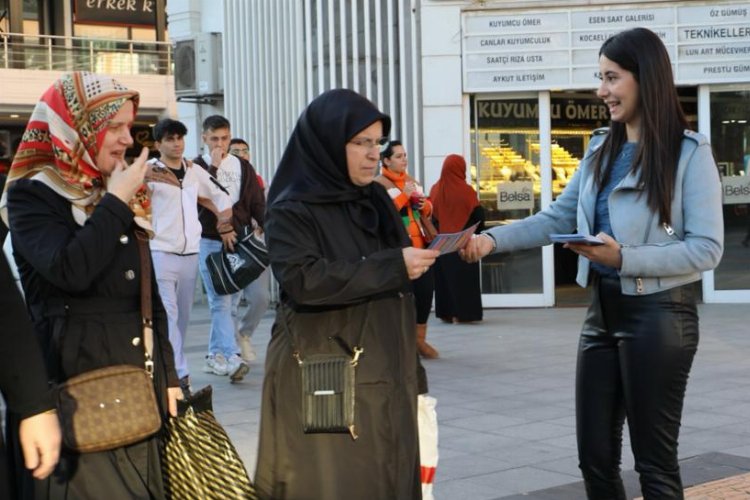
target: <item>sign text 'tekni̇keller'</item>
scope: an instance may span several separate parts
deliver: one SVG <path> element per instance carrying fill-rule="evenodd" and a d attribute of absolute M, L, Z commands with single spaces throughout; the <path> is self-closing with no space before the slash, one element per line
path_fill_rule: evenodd
<path fill-rule="evenodd" d="M 736 3 L 714 3 L 710 5 L 678 4 L 670 6 L 649 7 L 645 5 L 601 7 L 594 9 L 549 9 L 542 12 L 468 12 L 463 14 L 463 83 L 465 92 L 481 92 L 558 89 L 587 89 L 598 86 L 598 50 L 606 39 L 623 30 L 635 27 L 646 27 L 657 33 L 666 46 L 673 64 L 677 84 L 750 82 L 750 4 Z"/>

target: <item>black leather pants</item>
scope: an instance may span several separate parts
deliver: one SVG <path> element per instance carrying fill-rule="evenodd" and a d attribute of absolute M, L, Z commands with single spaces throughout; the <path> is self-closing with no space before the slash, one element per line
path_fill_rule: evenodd
<path fill-rule="evenodd" d="M 683 499 L 683 494 L 677 455 L 678 438 L 686 384 L 699 339 L 694 287 L 689 285 L 645 296 L 626 296 L 621 293 L 619 279 L 594 277 L 593 299 L 583 326 L 579 344 L 576 389 L 577 434 L 580 465 L 589 499 L 626 499 L 620 473 L 621 446 L 623 422 L 627 418 L 635 462 L 645 500 Z"/>
<path fill-rule="evenodd" d="M 431 309 L 435 285 L 434 284 L 434 267 L 430 267 L 424 274 L 417 279 L 412 281 L 415 298 L 417 324 L 423 324 L 427 323 Z"/>

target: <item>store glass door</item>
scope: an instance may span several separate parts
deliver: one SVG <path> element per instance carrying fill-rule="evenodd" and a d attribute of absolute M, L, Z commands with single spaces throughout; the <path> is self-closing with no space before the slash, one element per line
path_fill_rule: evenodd
<path fill-rule="evenodd" d="M 704 300 L 714 302 L 750 302 L 750 122 L 750 89 L 741 89 L 728 91 L 710 91 L 710 137 L 715 158 L 721 174 L 723 195 L 724 239 L 724 252 L 719 265 L 707 279 Z"/>
<path fill-rule="evenodd" d="M 542 208 L 542 192 L 549 192 L 550 186 L 543 181 L 540 147 L 540 129 L 539 96 L 535 94 L 495 97 L 476 96 L 472 103 L 472 149 L 471 176 L 472 184 L 478 193 L 485 212 L 487 228 L 512 223 L 537 212 Z M 547 265 L 544 257 L 545 249 L 536 248 L 517 252 L 496 254 L 483 259 L 481 263 L 481 283 L 484 307 L 523 307 L 551 305 L 552 299 L 551 283 L 545 284 L 545 269 L 551 269 L 551 256 Z"/>
<path fill-rule="evenodd" d="M 575 172 L 588 147 L 589 142 L 594 130 L 600 127 L 608 126 L 608 109 L 593 91 L 570 91 L 551 93 L 551 148 L 552 194 L 553 201 L 562 193 Z M 578 259 L 576 254 L 558 244 L 554 246 L 555 305 L 584 306 L 590 303 L 589 291 L 579 286 L 576 281 Z"/>

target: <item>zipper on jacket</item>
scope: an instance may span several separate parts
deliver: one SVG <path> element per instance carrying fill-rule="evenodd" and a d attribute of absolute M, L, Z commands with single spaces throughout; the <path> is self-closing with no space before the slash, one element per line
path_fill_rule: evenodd
<path fill-rule="evenodd" d="M 183 248 L 181 254 L 185 254 L 187 242 L 186 231 L 186 227 L 184 213 L 184 204 L 183 197 L 184 193 L 183 188 L 183 180 L 179 180 L 180 184 L 180 213 L 182 222 L 183 232 L 182 230 L 183 242 Z M 185 171 L 185 175 L 187 175 L 187 171 Z"/>
<path fill-rule="evenodd" d="M 182 230 L 183 244 L 182 250 L 178 255 L 184 255 L 187 247 L 186 226 L 184 214 L 184 202 L 183 197 L 184 193 L 183 182 L 188 174 L 186 160 L 183 158 L 181 162 L 181 166 L 184 172 L 182 179 L 178 178 L 174 172 L 171 174 L 178 180 L 180 192 L 179 199 L 180 197 L 180 217 L 181 217 L 183 232 Z"/>
<path fill-rule="evenodd" d="M 644 289 L 643 286 L 643 282 L 642 278 L 638 277 L 636 279 L 635 277 L 636 285 L 636 289 L 637 293 L 643 293 Z"/>
<path fill-rule="evenodd" d="M 674 230 L 668 223 L 664 222 L 662 225 L 665 231 L 669 236 L 673 236 L 675 235 L 675 231 Z"/>

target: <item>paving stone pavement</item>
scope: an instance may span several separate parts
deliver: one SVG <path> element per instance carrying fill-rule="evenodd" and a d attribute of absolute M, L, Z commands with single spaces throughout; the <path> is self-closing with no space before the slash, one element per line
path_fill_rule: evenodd
<path fill-rule="evenodd" d="M 750 473 L 731 477 L 725 479 L 709 482 L 704 484 L 689 488 L 685 492 L 685 500 L 723 499 L 721 500 L 738 499 L 745 499 L 750 498 Z"/>
<path fill-rule="evenodd" d="M 535 499 L 565 500 L 585 498 L 577 464 L 573 397 L 577 338 L 585 312 L 585 308 L 487 309 L 483 323 L 452 325 L 430 318 L 427 338 L 441 352 L 441 359 L 425 362 L 431 393 L 438 401 L 440 458 L 435 479 L 435 498 L 440 499 L 484 500 Z M 700 305 L 701 341 L 688 385 L 679 450 L 685 487 L 750 473 L 750 315 L 747 304 Z M 228 378 L 202 373 L 210 319 L 207 305 L 195 304 L 186 346 L 194 389 L 212 383 L 217 417 L 234 441 L 251 475 L 255 470 L 263 365 L 274 314 L 269 309 L 252 340 L 259 356 L 244 381 L 230 385 Z M 623 475 L 629 499 L 640 496 L 626 429 L 623 448 Z M 721 488 L 747 479 L 746 475 L 717 485 Z M 730 497 L 698 496 L 690 498 L 736 498 Z"/>

